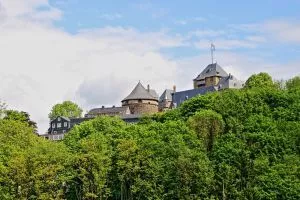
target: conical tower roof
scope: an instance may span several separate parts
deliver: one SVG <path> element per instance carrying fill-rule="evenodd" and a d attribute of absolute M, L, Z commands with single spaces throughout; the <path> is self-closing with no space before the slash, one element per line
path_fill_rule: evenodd
<path fill-rule="evenodd" d="M 131 93 L 124 99 L 123 98 L 122 102 L 128 100 L 154 100 L 158 101 L 158 98 L 153 96 L 146 88 L 145 90 L 145 87 L 139 82 L 135 87 Z"/>

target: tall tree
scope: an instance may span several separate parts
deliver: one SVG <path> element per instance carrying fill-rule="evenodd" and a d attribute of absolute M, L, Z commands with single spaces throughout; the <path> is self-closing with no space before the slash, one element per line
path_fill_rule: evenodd
<path fill-rule="evenodd" d="M 211 110 L 203 110 L 202 111 L 198 111 L 195 115 L 189 118 L 188 122 L 191 128 L 194 129 L 197 134 L 199 138 L 203 140 L 206 147 L 209 152 L 212 148 L 214 143 L 215 138 L 223 132 L 224 126 L 224 122 L 221 115 Z"/>
<path fill-rule="evenodd" d="M 26 124 L 34 129 L 35 133 L 37 133 L 37 126 L 36 122 L 35 122 L 30 119 L 30 115 L 26 112 L 22 111 L 10 110 L 6 110 L 5 113 L 4 119 L 18 121 L 23 122 L 21 123 L 26 123 Z"/>
<path fill-rule="evenodd" d="M 249 77 L 245 84 L 245 88 L 275 88 L 276 86 L 273 81 L 271 76 L 268 73 L 262 72 L 258 74 L 255 74 Z"/>
<path fill-rule="evenodd" d="M 297 76 L 293 78 L 288 80 L 286 83 L 286 88 L 289 90 L 300 90 L 300 76 Z"/>
<path fill-rule="evenodd" d="M 75 103 L 71 101 L 65 101 L 62 103 L 60 103 L 53 106 L 51 111 L 48 116 L 50 120 L 54 119 L 58 116 L 62 116 L 72 118 L 81 117 L 82 115 L 83 110 Z"/>

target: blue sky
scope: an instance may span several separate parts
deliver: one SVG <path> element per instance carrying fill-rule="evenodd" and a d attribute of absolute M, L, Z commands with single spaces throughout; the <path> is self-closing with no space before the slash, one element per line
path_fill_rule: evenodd
<path fill-rule="evenodd" d="M 71 0 L 51 0 L 50 4 L 63 11 L 63 18 L 55 23 L 55 25 L 73 34 L 83 29 L 103 28 L 108 26 L 115 27 L 133 28 L 141 32 L 149 32 L 164 31 L 173 36 L 178 35 L 186 38 L 189 32 L 198 31 L 225 32 L 221 35 L 207 34 L 204 38 L 215 43 L 218 50 L 218 39 L 234 40 L 245 41 L 247 37 L 263 37 L 263 34 L 257 30 L 242 30 L 238 28 L 239 25 L 258 24 L 274 20 L 282 20 L 295 21 L 300 19 L 300 1 L 296 0 L 264 0 L 245 1 L 231 0 L 227 1 L 207 0 L 190 0 L 186 1 L 174 0 L 159 1 L 161 0 L 131 1 L 126 0 L 112 1 L 86 0 L 87 1 Z M 230 52 L 246 52 L 254 56 L 264 56 L 268 59 L 272 59 L 277 62 L 283 63 L 298 56 L 300 51 L 299 44 L 285 43 L 273 41 L 266 41 L 255 44 L 256 48 L 248 48 L 252 45 L 233 45 L 236 47 L 230 47 Z M 202 47 L 196 49 L 194 45 L 183 46 L 167 48 L 161 48 L 160 51 L 172 57 L 193 56 L 208 50 Z M 185 42 L 190 43 L 196 42 L 200 38 L 191 37 Z M 209 48 L 209 43 L 206 47 Z"/>
<path fill-rule="evenodd" d="M 139 80 L 145 85 L 148 84 L 160 94 L 167 88 L 177 87 L 178 91 L 192 88 L 192 80 L 211 62 L 210 51 L 210 42 L 216 45 L 215 59 L 227 72 L 244 81 L 253 73 L 267 72 L 275 79 L 287 79 L 300 74 L 300 0 L 259 0 L 245 1 L 187 0 L 183 1 L 175 0 L 121 0 L 117 1 L 87 0 L 0 0 L 0 74 L 0 101 L 6 102 L 10 108 L 29 112 L 34 120 L 37 121 L 41 132 L 46 130 L 49 122 L 47 115 L 54 104 L 67 100 L 71 100 L 77 103 L 86 111 L 94 107 L 120 105 L 120 101 L 131 91 Z"/>

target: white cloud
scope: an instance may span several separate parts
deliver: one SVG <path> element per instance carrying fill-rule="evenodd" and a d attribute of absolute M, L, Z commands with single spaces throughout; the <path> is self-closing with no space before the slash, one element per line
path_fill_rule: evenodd
<path fill-rule="evenodd" d="M 108 28 L 81 31 L 75 36 L 40 21 L 33 21 L 27 18 L 19 18 L 18 12 L 24 14 L 28 13 L 36 14 L 40 12 L 26 7 L 13 12 L 15 15 L 7 16 L 5 22 L 0 25 L 0 53 L 1 57 L 0 66 L 0 97 L 13 109 L 28 111 L 34 120 L 38 122 L 40 133 L 46 131 L 48 124 L 47 116 L 53 104 L 70 99 L 80 104 L 85 110 L 93 106 L 105 104 L 118 104 L 136 84 L 140 80 L 145 84 L 149 84 L 160 92 L 166 87 L 171 88 L 175 79 L 177 66 L 176 62 L 169 60 L 156 51 L 162 47 L 182 46 L 182 39 L 178 37 L 169 37 L 165 31 L 148 33 L 143 33 L 133 29 L 106 27 Z M 1 4 L 6 6 L 4 10 L 11 10 L 10 6 L 17 6 L 9 4 Z M 42 5 L 36 1 L 32 6 Z M 18 5 L 23 7 L 23 2 Z"/>
<path fill-rule="evenodd" d="M 207 37 L 213 37 L 222 36 L 226 34 L 227 33 L 223 30 L 217 30 L 207 29 L 203 29 L 201 30 L 197 30 L 189 32 L 188 34 L 191 38 L 191 36 L 195 36 L 200 38 Z"/>
<path fill-rule="evenodd" d="M 187 23 L 187 21 L 185 20 L 177 20 L 173 23 L 180 25 L 186 25 Z"/>
<path fill-rule="evenodd" d="M 216 46 L 216 48 L 224 50 L 228 50 L 238 48 L 254 48 L 258 45 L 255 43 L 250 41 L 244 40 L 238 40 L 232 39 L 234 40 L 228 39 L 214 39 L 213 42 Z M 200 40 L 194 43 L 194 44 L 196 48 L 203 49 L 207 49 L 209 45 L 211 42 L 211 40 Z"/>
<path fill-rule="evenodd" d="M 111 14 L 105 13 L 107 14 L 103 14 L 99 16 L 100 19 L 111 20 L 121 19 L 123 16 L 122 15 L 118 13 Z"/>
<path fill-rule="evenodd" d="M 270 35 L 274 37 L 276 39 L 283 42 L 290 42 L 299 43 L 300 45 L 300 25 L 299 21 L 276 20 L 271 20 L 273 21 L 268 21 L 262 24 L 262 29 L 265 33 Z"/>
<path fill-rule="evenodd" d="M 36 20 L 40 21 L 51 20 L 56 20 L 60 19 L 62 15 L 61 11 L 51 6 L 48 2 L 48 0 L 0 0 L 0 13 L 2 17 L 9 18 L 22 18 L 28 20 Z"/>
<path fill-rule="evenodd" d="M 261 37 L 268 38 L 269 41 L 273 41 L 286 43 L 290 43 L 299 44 L 300 42 L 300 24 L 298 20 L 285 19 L 282 19 L 278 20 L 269 20 L 257 23 L 251 24 L 229 25 L 230 28 L 242 31 L 246 33 L 253 33 L 260 34 L 256 37 Z"/>
<path fill-rule="evenodd" d="M 24 1 L 0 0 L 1 5 L 0 16 L 4 16 L 0 26 L 0 97 L 12 108 L 29 112 L 34 120 L 38 122 L 40 133 L 46 131 L 48 124 L 47 116 L 50 110 L 51 106 L 64 100 L 72 100 L 76 102 L 86 110 L 94 106 L 109 105 L 116 105 L 132 90 L 139 79 L 145 84 L 149 84 L 160 93 L 166 88 L 170 88 L 176 83 L 179 88 L 192 88 L 192 80 L 210 61 L 209 54 L 181 60 L 171 60 L 165 57 L 158 51 L 162 48 L 169 48 L 187 45 L 185 36 L 172 36 L 165 30 L 154 32 L 142 32 L 133 28 L 115 27 L 108 27 L 90 30 L 81 30 L 77 35 L 72 35 L 49 24 L 53 20 L 59 19 L 62 13 L 49 5 L 47 0 L 32 0 Z M 216 56 L 222 66 L 239 77 L 244 78 L 253 72 L 266 71 L 273 75 L 285 78 L 291 76 L 298 68 L 300 62 L 287 63 L 284 67 L 242 55 L 216 51 Z M 242 43 L 238 41 L 225 41 L 220 39 L 216 43 L 217 49 L 228 49 L 239 46 L 252 47 L 254 43 Z M 199 48 L 208 48 L 210 43 L 204 40 L 197 44 Z M 46 6 L 47 10 L 39 10 L 39 6 Z"/>

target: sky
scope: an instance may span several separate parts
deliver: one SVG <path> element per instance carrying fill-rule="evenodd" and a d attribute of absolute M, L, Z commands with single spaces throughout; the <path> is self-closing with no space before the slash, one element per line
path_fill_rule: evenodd
<path fill-rule="evenodd" d="M 225 1 L 209 0 L 139 0 L 33 0 L 0 0 L 0 100 L 8 105 L 8 109 L 15 109 L 28 112 L 33 120 L 37 122 L 41 134 L 46 132 L 49 122 L 48 115 L 52 106 L 65 100 L 73 101 L 82 107 L 85 112 L 94 107 L 120 105 L 120 101 L 125 98 L 139 81 L 151 87 L 161 94 L 165 88 L 171 89 L 175 84 L 178 90 L 192 89 L 192 81 L 211 61 L 210 46 L 213 42 L 216 48 L 214 61 L 223 67 L 227 72 L 244 81 L 253 73 L 268 72 L 275 80 L 287 79 L 300 74 L 300 0 L 254 0 L 250 1 L 230 0 Z"/>

